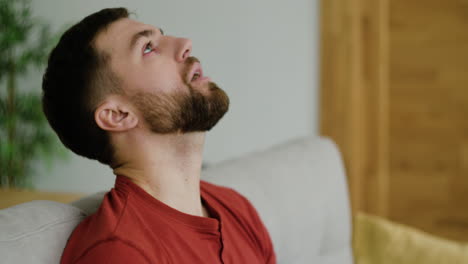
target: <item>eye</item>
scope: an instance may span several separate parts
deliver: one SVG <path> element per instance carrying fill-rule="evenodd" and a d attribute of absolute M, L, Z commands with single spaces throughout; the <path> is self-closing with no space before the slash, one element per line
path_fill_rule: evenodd
<path fill-rule="evenodd" d="M 145 46 L 143 52 L 144 56 L 145 55 L 152 52 L 153 51 L 154 51 L 153 45 L 152 42 L 148 42 Z"/>

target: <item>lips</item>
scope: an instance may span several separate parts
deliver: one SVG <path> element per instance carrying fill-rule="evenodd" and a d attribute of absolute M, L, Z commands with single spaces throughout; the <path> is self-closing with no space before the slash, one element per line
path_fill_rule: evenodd
<path fill-rule="evenodd" d="M 188 75 L 187 82 L 190 82 L 188 83 L 195 81 L 204 77 L 203 75 L 203 71 L 200 63 L 198 62 L 194 62 L 190 70 Z"/>

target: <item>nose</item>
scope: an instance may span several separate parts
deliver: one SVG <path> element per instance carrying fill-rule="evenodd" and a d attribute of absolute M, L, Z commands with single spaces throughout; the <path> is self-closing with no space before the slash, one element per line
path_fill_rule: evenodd
<path fill-rule="evenodd" d="M 180 48 L 176 56 L 177 56 L 176 60 L 180 62 L 181 62 L 185 61 L 189 56 L 190 58 L 192 47 L 192 41 L 189 39 L 184 38 L 180 38 Z"/>

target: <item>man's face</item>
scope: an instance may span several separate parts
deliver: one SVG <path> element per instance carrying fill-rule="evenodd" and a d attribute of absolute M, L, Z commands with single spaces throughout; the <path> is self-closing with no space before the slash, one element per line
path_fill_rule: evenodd
<path fill-rule="evenodd" d="M 95 46 L 98 52 L 106 52 L 110 57 L 108 65 L 118 78 L 121 83 L 121 88 L 146 122 L 150 130 L 156 133 L 166 133 L 204 131 L 210 130 L 222 117 L 227 112 L 229 105 L 229 98 L 210 78 L 202 75 L 201 66 L 196 58 L 190 56 L 191 48 L 191 40 L 163 35 L 160 29 L 126 18 L 112 23 L 106 30 L 98 34 L 95 42 Z"/>

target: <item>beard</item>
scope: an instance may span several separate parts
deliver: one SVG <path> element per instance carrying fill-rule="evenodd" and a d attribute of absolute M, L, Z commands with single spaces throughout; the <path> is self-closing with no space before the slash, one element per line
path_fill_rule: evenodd
<path fill-rule="evenodd" d="M 201 88 L 207 88 L 206 92 L 202 93 L 195 89 L 191 84 L 183 81 L 188 88 L 188 92 L 176 92 L 168 94 L 166 93 L 157 93 L 141 92 L 131 95 L 130 99 L 135 106 L 142 114 L 144 119 L 152 132 L 161 134 L 199 132 L 208 131 L 212 129 L 229 109 L 229 99 L 226 93 L 213 82 L 208 82 L 206 87 Z M 195 57 L 189 57 L 186 74 L 194 61 L 198 61 Z"/>

